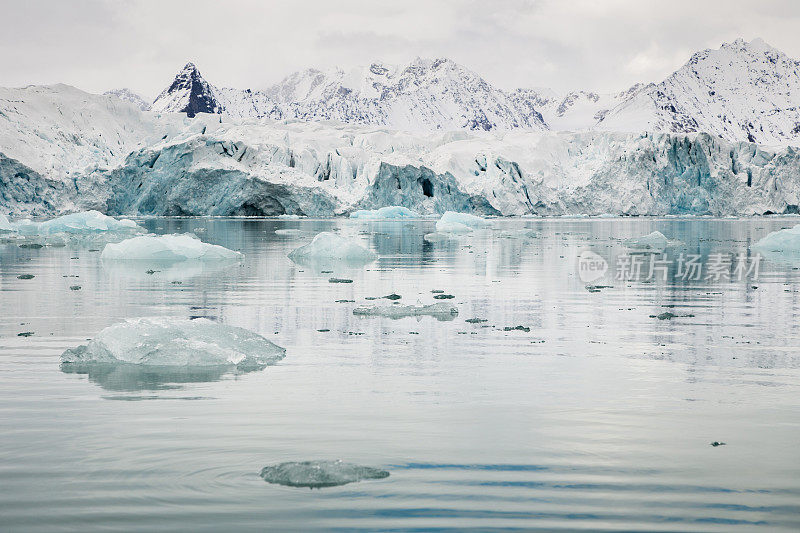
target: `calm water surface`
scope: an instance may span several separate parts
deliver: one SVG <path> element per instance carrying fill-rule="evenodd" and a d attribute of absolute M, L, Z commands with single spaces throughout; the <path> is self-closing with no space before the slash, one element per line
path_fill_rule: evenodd
<path fill-rule="evenodd" d="M 625 253 L 620 240 L 658 230 L 685 243 L 668 254 L 740 254 L 767 232 L 794 225 L 795 219 L 541 219 L 496 221 L 494 230 L 449 243 L 424 243 L 435 222 L 361 222 L 342 220 L 147 219 L 141 223 L 155 233 L 195 231 L 204 240 L 244 252 L 244 264 L 213 271 L 194 265 L 147 274 L 136 268 L 110 270 L 101 264 L 99 252 L 83 247 L 28 249 L 0 244 L 0 531 L 130 531 L 503 529 L 546 530 L 767 531 L 800 530 L 800 293 L 794 265 L 763 260 L 757 279 L 612 281 L 591 293 L 577 275 L 576 257 L 587 248 L 614 262 Z M 124 370 L 80 374 L 61 371 L 59 355 L 120 320 L 140 316 L 204 317 L 253 330 L 287 349 L 287 357 L 275 366 L 244 374 L 216 371 L 165 374 Z M 390 478 L 316 490 L 269 485 L 257 475 L 263 466 L 284 461 L 338 458 L 391 471 Z M 274 235 L 276 229 L 330 230 L 358 238 L 381 256 L 363 269 L 327 271 L 294 265 L 285 255 L 310 237 Z M 398 319 L 353 316 L 354 306 L 389 303 L 365 299 L 398 293 L 405 304 L 434 303 L 432 290 L 446 290 L 460 314 L 449 322 L 427 317 Z M 329 284 L 330 276 L 351 278 L 352 284 Z M 518 238 L 523 227 L 536 231 L 536 239 Z M 668 311 L 681 316 L 664 320 L 650 317 Z"/>

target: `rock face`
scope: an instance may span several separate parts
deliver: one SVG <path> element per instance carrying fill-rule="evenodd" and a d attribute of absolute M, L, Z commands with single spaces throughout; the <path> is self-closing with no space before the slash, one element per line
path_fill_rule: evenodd
<path fill-rule="evenodd" d="M 222 112 L 222 107 L 212 87 L 202 76 L 196 66 L 192 63 L 187 63 L 174 79 L 171 85 L 160 94 L 152 104 L 151 109 L 158 112 L 179 112 L 186 113 L 189 118 L 193 117 L 200 113 L 218 114 Z"/>

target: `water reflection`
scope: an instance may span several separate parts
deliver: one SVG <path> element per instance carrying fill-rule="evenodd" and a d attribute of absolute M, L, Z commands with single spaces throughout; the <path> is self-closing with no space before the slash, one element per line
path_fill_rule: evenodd
<path fill-rule="evenodd" d="M 233 376 L 263 370 L 268 365 L 261 365 L 244 370 L 238 369 L 234 365 L 218 366 L 184 367 L 140 365 L 121 363 L 114 364 L 110 363 L 61 363 L 60 368 L 63 373 L 86 375 L 89 381 L 98 385 L 107 391 L 122 392 L 157 391 L 182 389 L 183 385 L 218 381 L 227 376 Z"/>

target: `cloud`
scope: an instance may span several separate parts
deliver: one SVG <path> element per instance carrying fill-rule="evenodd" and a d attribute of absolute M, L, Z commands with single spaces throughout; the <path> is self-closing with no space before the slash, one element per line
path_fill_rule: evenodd
<path fill-rule="evenodd" d="M 403 62 L 418 57 L 451 57 L 503 88 L 549 86 L 561 90 L 583 88 L 604 91 L 622 90 L 639 81 L 658 81 L 676 69 L 696 50 L 717 46 L 740 36 L 749 39 L 759 36 L 793 56 L 800 57 L 800 3 L 793 0 L 674 0 L 669 3 L 653 0 L 495 0 L 489 4 L 478 0 L 409 0 L 391 3 L 360 0 L 323 1 L 189 0 L 52 0 L 0 0 L 5 29 L 0 34 L 0 85 L 65 82 L 96 92 L 124 85 L 153 98 L 187 60 L 193 60 L 212 83 L 241 87 L 264 87 L 303 67 L 356 66 L 374 61 Z"/>

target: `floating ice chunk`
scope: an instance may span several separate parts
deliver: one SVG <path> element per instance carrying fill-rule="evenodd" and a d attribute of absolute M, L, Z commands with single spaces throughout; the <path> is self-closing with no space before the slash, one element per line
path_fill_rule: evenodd
<path fill-rule="evenodd" d="M 0 232 L 10 232 L 14 231 L 12 224 L 11 224 L 6 216 L 2 214 L 0 214 Z"/>
<path fill-rule="evenodd" d="M 277 235 L 286 236 L 299 236 L 305 233 L 303 230 L 292 228 L 281 228 L 283 229 L 278 229 L 273 232 Z"/>
<path fill-rule="evenodd" d="M 243 254 L 221 246 L 205 243 L 192 234 L 170 234 L 168 235 L 146 235 L 130 238 L 118 243 L 107 244 L 101 255 L 102 261 L 148 261 L 152 263 L 166 264 L 184 261 L 230 261 L 242 259 Z"/>
<path fill-rule="evenodd" d="M 117 220 L 116 218 L 104 215 L 97 211 L 93 211 L 80 212 L 62 216 L 43 222 L 39 226 L 39 233 L 45 235 L 58 233 L 85 234 L 101 232 L 126 232 L 133 233 L 144 230 L 134 222 L 127 219 L 123 219 Z"/>
<path fill-rule="evenodd" d="M 420 214 L 407 208 L 400 206 L 388 206 L 373 210 L 359 210 L 351 213 L 349 218 L 356 219 L 364 219 L 368 220 L 385 219 L 396 219 L 417 218 L 421 218 Z"/>
<path fill-rule="evenodd" d="M 441 302 L 433 304 L 421 306 L 409 305 L 385 305 L 370 307 L 358 307 L 353 310 L 353 314 L 359 316 L 378 316 L 396 319 L 418 316 L 431 316 L 441 321 L 453 320 L 458 314 L 458 309 L 446 303 Z"/>
<path fill-rule="evenodd" d="M 669 242 L 666 236 L 664 236 L 660 231 L 656 231 L 644 236 L 625 240 L 624 245 L 632 250 L 647 251 L 661 251 L 665 250 Z"/>
<path fill-rule="evenodd" d="M 390 472 L 383 470 L 335 460 L 337 461 L 316 461 L 288 462 L 262 468 L 260 475 L 266 482 L 276 484 L 293 487 L 321 488 L 339 486 L 358 481 L 376 479 L 383 479 L 389 477 Z"/>
<path fill-rule="evenodd" d="M 352 264 L 366 264 L 373 261 L 377 258 L 376 254 L 354 241 L 329 232 L 323 232 L 316 235 L 310 244 L 299 247 L 287 255 L 293 262 L 303 265 L 319 263 L 329 263 L 342 262 Z"/>
<path fill-rule="evenodd" d="M 795 259 L 800 258 L 800 223 L 791 228 L 775 231 L 770 233 L 758 241 L 753 248 L 759 251 L 764 252 L 776 259 L 786 258 L 787 259 Z"/>
<path fill-rule="evenodd" d="M 475 215 L 464 213 L 459 213 L 447 210 L 436 224 L 436 230 L 440 233 L 469 233 L 475 229 L 479 229 L 491 227 L 491 222 Z"/>
<path fill-rule="evenodd" d="M 292 219 L 292 220 L 301 218 L 301 216 L 296 214 L 282 214 L 277 216 L 277 218 L 282 219 Z"/>
<path fill-rule="evenodd" d="M 434 232 L 435 233 L 429 233 L 424 235 L 423 238 L 424 241 L 432 243 L 441 242 L 447 241 L 451 239 L 451 235 L 450 234 Z"/>
<path fill-rule="evenodd" d="M 203 318 L 194 320 L 160 317 L 131 319 L 105 328 L 87 344 L 66 350 L 61 356 L 63 364 L 125 364 L 176 367 L 234 366 L 240 369 L 251 369 L 275 363 L 285 357 L 285 350 L 259 335 L 245 329 L 221 324 Z"/>

